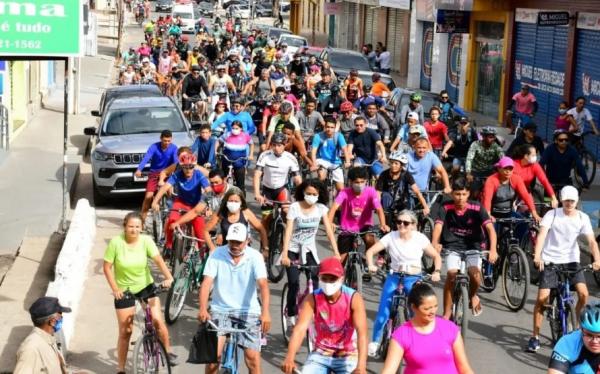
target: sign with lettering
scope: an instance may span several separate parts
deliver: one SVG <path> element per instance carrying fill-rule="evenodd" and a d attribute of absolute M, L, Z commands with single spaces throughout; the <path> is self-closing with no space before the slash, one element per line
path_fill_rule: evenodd
<path fill-rule="evenodd" d="M 561 96 L 563 95 L 565 80 L 565 73 L 561 71 L 557 71 L 533 66 L 522 62 L 523 61 L 515 60 L 515 78 L 523 83 L 527 83 L 531 87 L 536 89 L 542 91 Z"/>
<path fill-rule="evenodd" d="M 81 55 L 83 42 L 82 13 L 81 1 L 75 0 L 0 0 L 0 56 L 16 56 L 27 57 L 42 56 L 53 57 L 76 56 Z"/>
<path fill-rule="evenodd" d="M 569 12 L 538 12 L 537 24 L 540 26 L 563 26 L 569 24 L 570 16 Z"/>
<path fill-rule="evenodd" d="M 436 33 L 469 33 L 470 19 L 470 12 L 453 10 L 448 10 L 438 9 L 437 12 Z"/>
<path fill-rule="evenodd" d="M 342 7 L 343 3 L 335 3 L 327 2 L 325 3 L 324 4 L 324 11 L 326 15 L 341 15 L 342 13 Z"/>

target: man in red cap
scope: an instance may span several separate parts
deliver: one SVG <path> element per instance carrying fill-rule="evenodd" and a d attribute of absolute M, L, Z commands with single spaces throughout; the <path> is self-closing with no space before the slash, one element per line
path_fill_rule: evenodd
<path fill-rule="evenodd" d="M 366 373 L 367 355 L 367 327 L 366 312 L 363 299 L 359 293 L 343 284 L 344 278 L 344 269 L 340 260 L 334 257 L 330 257 L 321 261 L 319 269 L 319 288 L 305 298 L 300 311 L 298 321 L 295 326 L 290 340 L 286 357 L 281 366 L 282 371 L 289 374 L 295 370 L 295 356 L 307 332 L 309 325 L 313 322 L 315 333 L 314 342 L 315 350 L 311 352 L 303 368 L 303 372 L 314 373 L 326 372 L 345 373 Z"/>

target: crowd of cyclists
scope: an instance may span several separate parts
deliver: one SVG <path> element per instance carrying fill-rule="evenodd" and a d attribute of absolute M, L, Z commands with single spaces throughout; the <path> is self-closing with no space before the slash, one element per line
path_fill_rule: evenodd
<path fill-rule="evenodd" d="M 261 336 L 271 328 L 269 281 L 277 280 L 273 269 L 284 268 L 288 286 L 287 298 L 281 301 L 290 342 L 281 369 L 290 374 L 296 368 L 295 357 L 304 339 L 312 339 L 313 348 L 304 366 L 303 373 L 366 373 L 368 357 L 386 357 L 383 373 L 395 373 L 404 359 L 406 373 L 471 373 L 457 316 L 455 285 L 463 272 L 468 278 L 468 307 L 475 318 L 485 311 L 477 292 L 486 282 L 481 265 L 502 262 L 501 237 L 507 233 L 502 220 L 515 216 L 524 219 L 517 232 L 520 241 L 535 229 L 538 237 L 529 256 L 540 273 L 532 336 L 526 348 L 533 353 L 540 348 L 540 327 L 551 291 L 559 283 L 555 265 L 567 268 L 578 297 L 576 312 L 582 322 L 556 343 L 549 366 L 549 373 L 597 372 L 600 362 L 600 305 L 590 305 L 577 237 L 584 234 L 590 248 L 594 270 L 600 270 L 600 256 L 588 215 L 576 209 L 580 192 L 588 188 L 588 179 L 578 154 L 568 141 L 579 130 L 562 103 L 556 122 L 571 124 L 554 132 L 553 143 L 546 146 L 536 134 L 535 123 L 528 121 L 506 152 L 494 126 L 476 127 L 467 116 L 455 114 L 446 90 L 440 93 L 438 103 L 426 111 L 417 92 L 396 116 L 384 108 L 389 91 L 376 72 L 369 83 L 361 80 L 355 70 L 339 78 L 329 65 L 302 49 L 293 54 L 260 31 L 233 19 L 214 20 L 210 27 L 200 20 L 194 36 L 183 35 L 176 19 L 162 17 L 144 24 L 145 41 L 123 53 L 119 84 L 156 83 L 170 96 L 181 101 L 182 109 L 191 121 L 201 122 L 194 145 L 176 147 L 167 129 L 149 149 L 135 174 L 149 173 L 141 214 L 129 214 L 124 220 L 124 233 L 111 241 L 105 255 L 105 273 L 114 295 L 119 324 L 118 371 L 124 372 L 131 327 L 132 301 L 124 291 L 150 299 L 160 335 L 173 366 L 179 359 L 170 350 L 168 331 L 158 312 L 161 305 L 151 287 L 154 282 L 145 258 L 153 258 L 164 276 L 164 287 L 172 287 L 174 275 L 165 263 L 177 263 L 173 237 L 187 224 L 207 254 L 199 297 L 198 319 L 231 327 L 231 321 L 244 321 L 247 326 L 260 326 L 239 335 L 249 372 L 260 373 Z M 369 337 L 364 302 L 357 284 L 374 281 L 377 274 L 384 276 L 378 311 Z M 142 235 L 150 209 L 155 216 L 165 195 L 172 200 L 163 238 L 155 242 Z M 385 327 L 394 312 L 392 302 L 400 291 L 406 295 L 406 324 L 395 323 L 388 337 Z M 350 280 L 349 264 L 359 242 L 365 243 L 357 279 Z M 308 269 L 315 289 L 298 304 L 303 267 Z M 442 317 L 437 317 L 437 298 L 429 283 L 444 279 Z M 327 237 L 326 259 L 319 259 L 316 240 L 321 227 Z M 286 226 L 278 236 L 274 230 L 275 211 L 281 211 Z M 258 218 L 247 198 L 252 195 L 261 210 Z M 573 187 L 572 169 L 583 179 L 578 188 Z M 205 371 L 217 372 L 219 364 L 210 364 Z M 527 88 L 519 94 L 531 102 Z M 226 340 L 221 337 L 218 346 L 219 355 Z M 423 222 L 433 222 L 426 231 Z"/>

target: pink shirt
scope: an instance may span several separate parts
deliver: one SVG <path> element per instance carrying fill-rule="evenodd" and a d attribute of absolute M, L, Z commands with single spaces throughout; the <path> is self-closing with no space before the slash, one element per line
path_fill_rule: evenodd
<path fill-rule="evenodd" d="M 454 360 L 453 345 L 459 333 L 458 327 L 452 322 L 439 317 L 435 318 L 435 326 L 432 332 L 428 334 L 423 334 L 416 331 L 409 320 L 395 330 L 392 337 L 402 348 L 404 352 L 404 358 L 406 366 L 403 374 L 423 374 L 438 373 L 451 374 L 458 373 Z"/>
<path fill-rule="evenodd" d="M 373 187 L 367 186 L 359 196 L 356 196 L 351 187 L 346 188 L 339 192 L 335 200 L 340 207 L 340 225 L 342 229 L 347 231 L 358 232 L 366 226 L 373 224 L 373 211 L 381 208 L 380 200 L 376 191 Z"/>
<path fill-rule="evenodd" d="M 315 345 L 316 351 L 325 356 L 341 357 L 357 355 L 356 335 L 353 323 L 351 306 L 353 296 L 356 291 L 346 286 L 342 286 L 340 298 L 333 304 L 329 303 L 321 289 L 314 290 L 315 305 L 314 322 L 316 333 Z"/>
<path fill-rule="evenodd" d="M 529 114 L 533 113 L 534 108 L 533 103 L 537 101 L 535 97 L 532 93 L 528 93 L 525 97 L 519 92 L 512 96 L 512 98 L 515 102 L 515 110 L 520 113 Z"/>

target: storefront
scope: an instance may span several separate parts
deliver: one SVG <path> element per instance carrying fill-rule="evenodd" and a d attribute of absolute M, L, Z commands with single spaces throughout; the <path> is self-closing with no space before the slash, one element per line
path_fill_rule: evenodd
<path fill-rule="evenodd" d="M 355 50 L 359 50 L 360 12 L 358 3 L 345 1 L 343 7 L 342 17 L 336 17 L 336 47 L 341 48 Z"/>
<path fill-rule="evenodd" d="M 397 72 L 402 76 L 406 76 L 408 72 L 409 26 L 410 28 L 410 11 L 406 9 L 402 9 L 393 7 L 386 7 L 387 15 L 387 31 L 385 45 L 391 56 L 391 69 Z M 402 6 L 397 1 L 395 5 L 388 1 L 388 5 Z"/>

